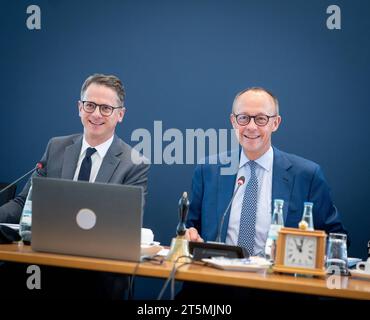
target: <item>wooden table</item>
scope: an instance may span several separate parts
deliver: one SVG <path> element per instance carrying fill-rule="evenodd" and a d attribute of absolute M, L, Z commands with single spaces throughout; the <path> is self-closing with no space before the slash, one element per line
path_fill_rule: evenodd
<path fill-rule="evenodd" d="M 355 299 L 363 299 L 370 300 L 370 281 L 348 277 L 342 277 L 341 285 L 341 289 L 329 289 L 327 285 L 327 279 L 296 277 L 289 275 L 275 274 L 264 271 L 260 272 L 248 272 L 226 271 L 216 269 L 206 266 L 195 264 L 189 264 L 181 267 L 176 273 L 176 279 L 183 281 L 191 281 L 234 286 L 308 294 L 332 297 Z M 173 267 L 173 263 L 169 262 L 165 262 L 161 265 L 156 265 L 149 262 L 143 262 L 139 264 L 132 262 L 121 261 L 106 259 L 36 252 L 32 250 L 30 246 L 25 246 L 21 243 L 0 246 L 0 261 L 9 261 L 30 264 L 35 264 L 100 271 L 113 272 L 125 274 L 135 274 L 141 276 L 164 278 L 168 277 Z"/>

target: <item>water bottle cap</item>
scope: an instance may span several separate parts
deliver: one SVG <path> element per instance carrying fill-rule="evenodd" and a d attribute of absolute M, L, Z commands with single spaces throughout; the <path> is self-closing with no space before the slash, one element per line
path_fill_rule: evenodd
<path fill-rule="evenodd" d="M 283 205 L 284 204 L 284 200 L 282 199 L 275 199 L 274 202 L 275 205 Z"/>

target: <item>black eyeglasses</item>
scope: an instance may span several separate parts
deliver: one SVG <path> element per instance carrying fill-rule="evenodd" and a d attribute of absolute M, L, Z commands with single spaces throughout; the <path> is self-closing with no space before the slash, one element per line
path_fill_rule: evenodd
<path fill-rule="evenodd" d="M 244 126 L 248 125 L 252 118 L 253 118 L 256 125 L 262 127 L 262 126 L 266 126 L 269 121 L 270 118 L 273 118 L 277 116 L 277 115 L 270 116 L 262 114 L 254 116 L 250 116 L 242 113 L 243 114 L 234 114 L 233 112 L 234 118 L 235 116 L 236 121 L 240 126 Z"/>
<path fill-rule="evenodd" d="M 99 107 L 99 112 L 100 110 L 101 115 L 106 117 L 111 116 L 114 110 L 124 108 L 121 106 L 117 107 L 113 107 L 109 105 L 102 104 L 100 105 L 90 101 L 81 101 L 83 105 L 83 110 L 88 113 L 92 113 L 95 112 L 96 107 Z"/>

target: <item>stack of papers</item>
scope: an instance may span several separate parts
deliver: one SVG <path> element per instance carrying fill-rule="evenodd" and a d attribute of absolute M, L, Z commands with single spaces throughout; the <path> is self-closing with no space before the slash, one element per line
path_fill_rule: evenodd
<path fill-rule="evenodd" d="M 144 255 L 147 256 L 155 255 L 156 254 L 163 249 L 159 242 L 153 242 L 149 244 L 141 243 L 141 255 L 144 256 Z"/>
<path fill-rule="evenodd" d="M 0 223 L 0 224 L 1 225 L 3 225 L 11 228 L 16 231 L 19 231 L 19 224 L 2 223 Z"/>
<path fill-rule="evenodd" d="M 154 235 L 151 229 L 145 228 L 141 228 L 141 256 L 151 256 L 156 254 L 163 249 L 159 242 L 155 241 L 153 241 L 154 239 Z"/>
<path fill-rule="evenodd" d="M 242 271 L 258 271 L 267 269 L 271 266 L 270 262 L 264 258 L 258 257 L 252 257 L 240 259 L 233 259 L 221 257 L 215 257 L 211 258 L 206 258 L 201 260 L 205 262 L 209 265 L 217 268 L 225 270 Z"/>

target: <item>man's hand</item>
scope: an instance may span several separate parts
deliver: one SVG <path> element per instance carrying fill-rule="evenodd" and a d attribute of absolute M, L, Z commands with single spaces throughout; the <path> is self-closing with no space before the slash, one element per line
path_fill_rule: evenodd
<path fill-rule="evenodd" d="M 192 228 L 187 229 L 185 234 L 185 238 L 189 241 L 204 242 L 204 241 L 200 236 L 198 232 L 195 228 L 191 227 Z"/>

